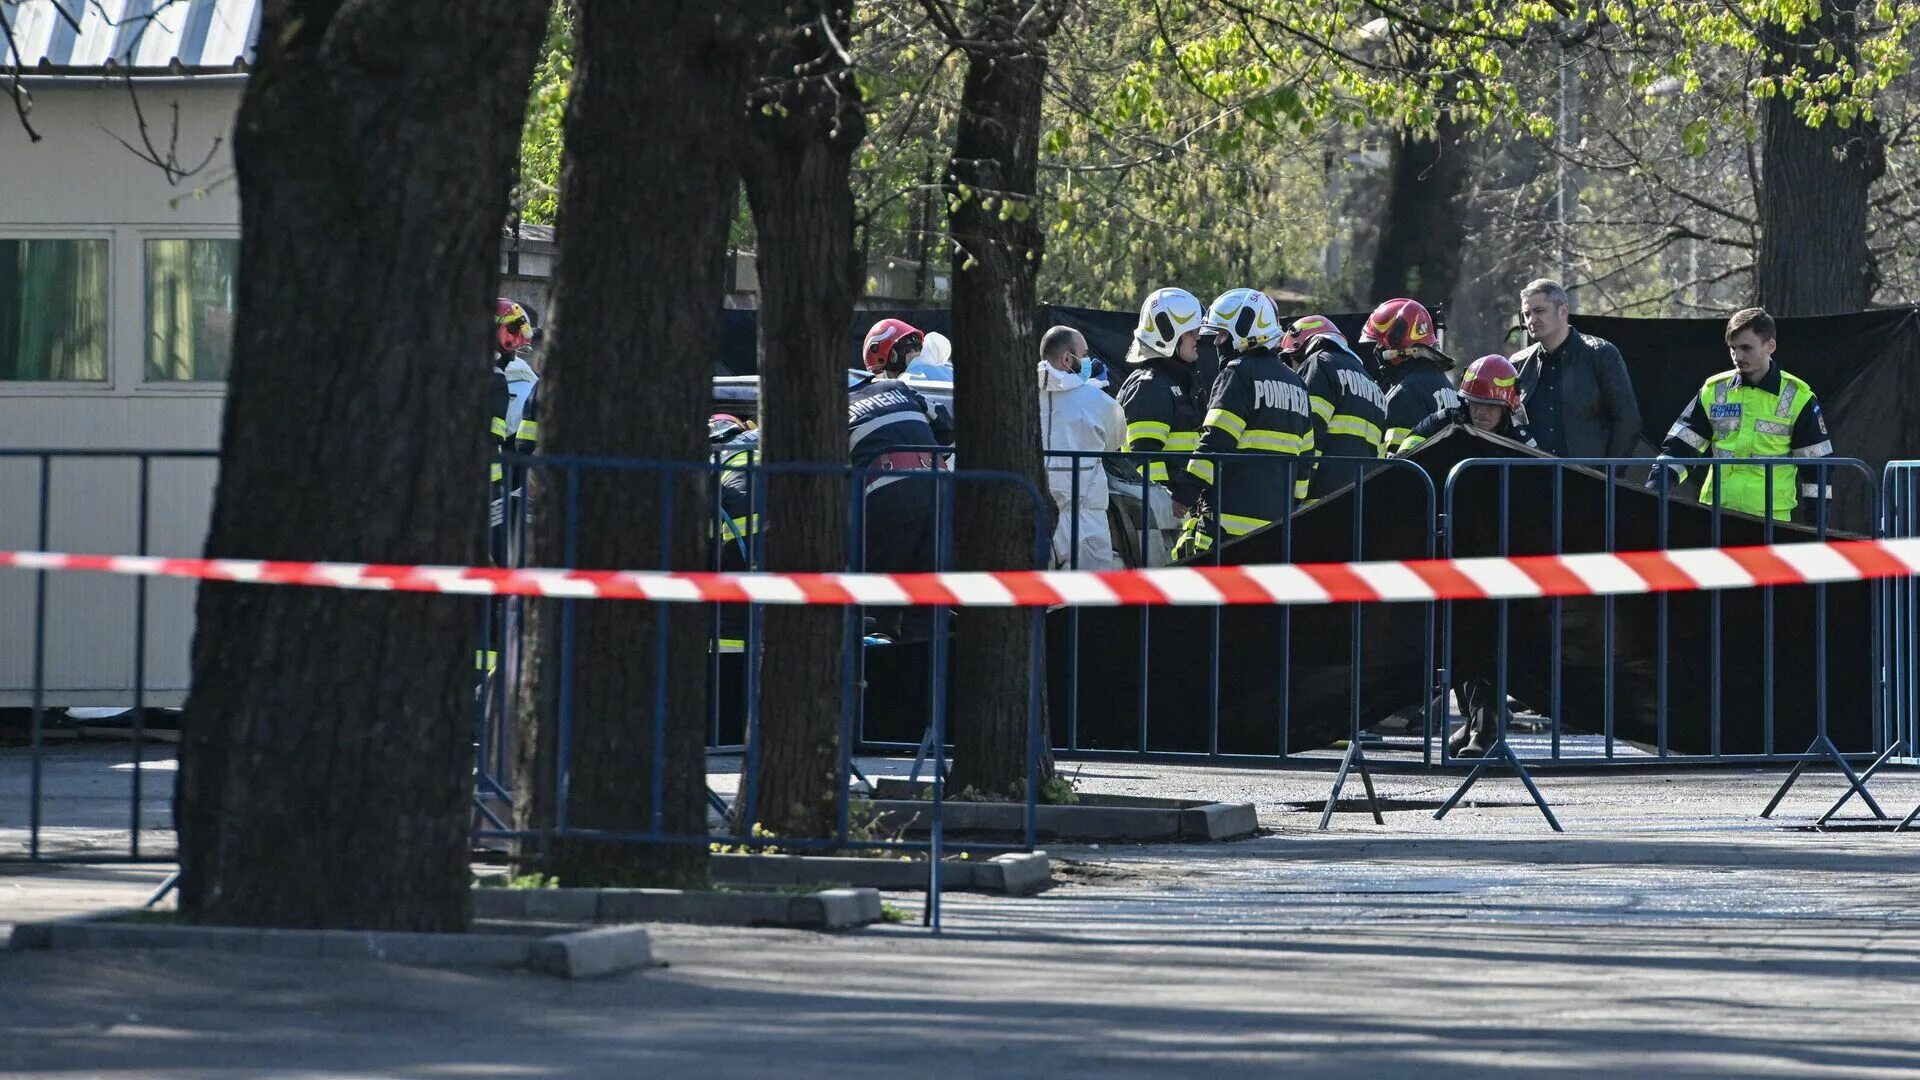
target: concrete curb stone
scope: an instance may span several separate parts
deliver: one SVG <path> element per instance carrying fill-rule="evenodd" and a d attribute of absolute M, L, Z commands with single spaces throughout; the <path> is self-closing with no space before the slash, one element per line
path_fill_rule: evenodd
<path fill-rule="evenodd" d="M 1047 838 L 1074 841 L 1133 841 L 1138 842 L 1231 839 L 1252 834 L 1258 829 L 1254 804 L 1195 803 L 1189 806 L 1095 805 L 1041 805 L 1036 808 L 1036 833 Z M 982 833 L 1012 834 L 1023 831 L 1025 807 L 1021 804 L 948 801 L 944 805 L 944 828 L 949 834 Z M 923 800 L 876 800 L 871 803 L 877 819 L 892 827 L 908 826 L 910 831 L 925 832 L 929 803 Z"/>
<path fill-rule="evenodd" d="M 483 888 L 474 890 L 473 914 L 476 919 L 515 919 L 540 917 L 533 912 L 567 911 L 584 913 L 578 921 L 602 924 L 649 922 L 683 922 L 708 925 L 775 926 L 821 929 L 840 929 L 879 921 L 881 914 L 879 891 L 873 888 L 834 889 L 808 894 L 769 892 L 721 892 L 661 889 L 567 889 L 520 890 Z"/>
<path fill-rule="evenodd" d="M 409 966 L 441 968 L 530 968 L 568 978 L 587 978 L 652 966 L 650 940 L 643 927 L 622 926 L 539 936 L 491 933 L 438 933 L 286 929 L 114 923 L 110 919 L 128 912 L 110 911 L 88 917 L 16 925 L 8 941 L 11 949 L 188 949 L 300 959 L 367 959 Z"/>
<path fill-rule="evenodd" d="M 886 891 L 924 891 L 928 883 L 928 864 L 921 859 L 863 858 L 784 855 L 727 854 L 711 856 L 709 866 L 713 879 L 727 884 L 781 886 L 834 883 Z M 943 891 L 964 890 L 1022 896 L 1040 892 L 1051 885 L 1050 860 L 1045 852 L 1003 854 L 987 860 L 946 860 L 940 873 Z"/>
<path fill-rule="evenodd" d="M 1181 834 L 1183 838 L 1201 840 L 1228 840 L 1251 836 L 1257 833 L 1259 826 L 1256 809 L 1253 804 L 1244 803 L 1232 804 L 1216 803 L 1181 811 Z"/>

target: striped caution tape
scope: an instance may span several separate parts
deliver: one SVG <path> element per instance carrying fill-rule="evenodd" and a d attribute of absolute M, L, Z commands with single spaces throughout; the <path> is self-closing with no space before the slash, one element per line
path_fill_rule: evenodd
<path fill-rule="evenodd" d="M 1618 595 L 1841 582 L 1920 575 L 1920 538 L 1618 553 L 1255 566 L 1183 567 L 1128 571 L 1032 571 L 899 574 L 725 573 L 527 569 L 177 558 L 0 551 L 0 567 L 383 591 L 681 602 L 896 606 L 929 605 L 997 607 L 1322 604 Z"/>

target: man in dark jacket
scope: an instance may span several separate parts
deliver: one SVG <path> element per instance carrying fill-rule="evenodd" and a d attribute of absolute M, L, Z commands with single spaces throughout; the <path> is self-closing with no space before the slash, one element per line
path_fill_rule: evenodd
<path fill-rule="evenodd" d="M 1628 371 L 1616 346 L 1604 339 L 1578 332 L 1570 324 L 1570 304 L 1563 286 L 1548 278 L 1529 282 L 1521 292 L 1522 317 L 1533 344 L 1514 355 L 1525 422 L 1543 451 L 1562 457 L 1624 457 L 1634 455 L 1641 432 L 1641 416 Z"/>

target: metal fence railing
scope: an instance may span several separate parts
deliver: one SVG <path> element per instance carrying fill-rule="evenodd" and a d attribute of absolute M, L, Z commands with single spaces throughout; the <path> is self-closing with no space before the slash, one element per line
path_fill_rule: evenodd
<path fill-rule="evenodd" d="M 1517 772 L 1550 822 L 1554 816 L 1531 773 L 1544 768 L 1791 764 L 1768 815 L 1808 764 L 1832 763 L 1849 783 L 1825 822 L 1855 797 L 1883 817 L 1867 786 L 1880 770 L 1915 764 L 1920 705 L 1920 590 L 1903 581 L 1588 599 L 1287 607 L 1073 607 L 1033 612 L 1022 825 L 989 848 L 1035 845 L 1043 757 L 1327 768 L 1334 776 L 1319 822 L 1327 827 L 1355 771 L 1379 820 L 1370 769 L 1471 769 L 1439 817 L 1492 768 Z M 1311 469 L 1351 472 L 1357 481 L 1321 485 L 1321 496 L 1242 536 L 1229 536 L 1216 518 L 1176 528 L 1137 454 L 1048 454 L 1070 477 L 1056 496 L 1014 476 L 934 467 L 893 472 L 779 465 L 722 456 L 701 465 L 558 457 L 507 458 L 506 560 L 569 567 L 595 524 L 581 491 L 603 484 L 662 506 L 659 535 L 638 546 L 666 569 L 675 514 L 696 513 L 708 520 L 707 570 L 767 568 L 770 487 L 791 476 L 842 477 L 850 486 L 844 571 L 876 568 L 871 545 L 906 514 L 924 530 L 924 569 L 953 569 L 956 493 L 964 484 L 1005 485 L 1034 509 L 1033 563 L 1080 569 L 1085 517 L 1067 513 L 1059 540 L 1048 532 L 1049 503 L 1080 506 L 1083 481 L 1105 484 L 1128 536 L 1115 549 L 1146 561 L 1187 537 L 1190 565 L 1396 560 L 1448 555 L 1575 553 L 1754 544 L 1826 536 L 1692 501 L 1660 477 L 1650 491 L 1616 482 L 1637 461 L 1465 458 L 1437 478 L 1419 459 L 1308 461 L 1218 454 L 1211 502 L 1230 505 L 1250 474 L 1291 487 Z M 26 619 L 27 720 L 23 747 L 0 751 L 0 768 L 24 770 L 25 813 L 0 812 L 0 859 L 165 860 L 168 827 L 149 736 L 154 620 L 147 580 L 120 582 L 121 593 L 82 604 L 36 572 L 0 575 L 0 591 Z M 755 819 L 766 732 L 765 611 L 750 603 L 707 608 L 703 742 L 716 767 L 738 771 L 737 793 L 709 792 L 710 829 L 678 835 L 664 829 L 659 782 L 636 828 L 584 828 L 567 813 L 575 703 L 563 689 L 550 708 L 558 751 L 539 766 L 560 798 L 551 821 L 529 825 L 511 814 L 516 785 L 527 778 L 518 740 L 528 605 L 545 602 L 557 612 L 554 662 L 570 673 L 580 649 L 580 601 L 506 599 L 478 604 L 474 790 L 475 840 L 536 851 L 557 841 L 738 844 Z M 781 848 L 889 848 L 929 855 L 929 919 L 937 919 L 950 738 L 953 611 L 912 611 L 900 625 L 869 625 L 861 608 L 839 618 L 840 710 L 833 836 L 778 839 Z M 192 554 L 190 543 L 154 540 L 154 507 L 185 496 L 155 493 L 157 471 L 213 464 L 209 452 L 0 451 L 7 505 L 37 508 L 0 526 L 0 546 Z M 126 774 L 128 804 L 110 815 L 53 821 L 46 789 L 49 710 L 80 700 L 49 679 L 50 627 L 82 616 L 91 636 L 128 638 L 131 750 L 109 775 Z M 930 761 L 926 831 L 879 840 L 862 833 L 859 802 L 873 790 L 862 757 L 919 753 Z M 1829 486 L 1840 472 L 1868 479 L 1885 536 L 1920 536 L 1920 462 L 1895 462 L 1878 475 L 1859 460 L 1752 462 L 1765 470 L 1794 466 Z M 1495 726 L 1488 757 L 1462 759 L 1449 744 L 1452 693 L 1471 684 Z M 670 710 L 659 679 L 648 699 L 632 703 L 630 722 L 656 752 L 666 745 Z M 63 531 L 62 501 L 84 499 L 92 512 L 109 503 L 127 518 L 120 533 Z M 63 468 L 119 468 L 124 489 L 63 478 Z M 665 671 L 664 611 L 636 664 Z M 1407 732 L 1384 740 L 1369 734 L 1397 712 Z M 1708 473 L 1747 463 L 1726 458 L 1697 467 Z M 951 450 L 926 448 L 932 466 Z"/>
<path fill-rule="evenodd" d="M 1551 815 L 1528 774 L 1527 764 L 1578 765 L 1792 762 L 1794 767 L 1761 816 L 1769 816 L 1809 762 L 1834 763 L 1877 816 L 1884 816 L 1847 758 L 1881 753 L 1872 611 L 1881 591 L 1875 584 L 1846 586 L 1857 605 L 1844 621 L 1832 613 L 1828 585 L 1640 597 L 1449 604 L 1442 653 L 1443 681 L 1454 687 L 1480 687 L 1491 703 L 1497 738 L 1441 814 L 1490 768 L 1504 766 L 1519 774 L 1550 821 Z M 1647 492 L 1613 482 L 1635 459 L 1472 458 L 1454 465 L 1445 481 L 1448 555 L 1568 554 L 1823 540 L 1829 535 L 1824 515 L 1815 513 L 1811 533 L 1779 530 L 1773 503 L 1775 469 L 1795 469 L 1828 491 L 1843 470 L 1872 482 L 1872 469 L 1859 460 L 1712 459 L 1696 467 L 1714 479 L 1733 467 L 1760 468 L 1766 501 L 1759 515 L 1732 512 L 1713 502 L 1699 504 L 1684 523 L 1676 520 L 1675 479 L 1666 469 L 1655 469 Z M 1599 743 L 1569 746 L 1566 630 L 1571 626 L 1585 636 L 1576 664 L 1587 730 L 1599 732 Z M 1536 705 L 1548 735 L 1547 745 L 1520 754 L 1509 739 L 1510 697 Z M 1858 640 L 1842 679 L 1829 677 L 1829 635 L 1851 631 Z M 1492 633 L 1492 662 L 1460 671 L 1460 639 Z M 1829 714 L 1837 685 L 1851 708 L 1840 748 Z M 1567 478 L 1580 470 L 1604 482 L 1581 486 L 1582 500 L 1571 506 Z M 1510 648 L 1516 609 L 1526 617 L 1530 648 Z M 1804 634 L 1779 635 L 1782 608 Z M 1621 694 L 1621 666 L 1635 668 L 1632 693 Z M 1783 694 L 1791 698 L 1793 723 L 1783 725 L 1778 705 Z M 1525 541 L 1516 537 L 1517 503 L 1527 509 Z M 1522 663 L 1531 677 L 1523 691 L 1513 674 Z M 1569 527 L 1602 522 L 1598 535 Z M 1728 605 L 1739 605 L 1739 618 L 1727 618 Z M 1443 744 L 1442 762 L 1455 760 Z"/>

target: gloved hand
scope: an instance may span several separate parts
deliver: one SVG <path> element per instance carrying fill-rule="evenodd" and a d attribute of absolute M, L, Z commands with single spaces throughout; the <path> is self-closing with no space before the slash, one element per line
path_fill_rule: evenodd
<path fill-rule="evenodd" d="M 1667 484 L 1669 490 L 1676 487 L 1683 481 L 1685 474 L 1684 468 L 1669 458 L 1662 457 L 1656 460 L 1644 484 L 1645 489 L 1659 491 L 1662 484 L 1662 470 L 1670 471 L 1671 477 Z"/>

